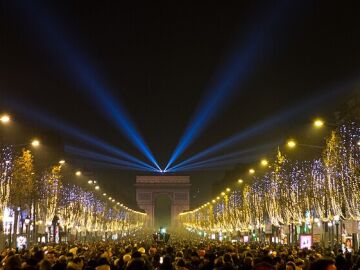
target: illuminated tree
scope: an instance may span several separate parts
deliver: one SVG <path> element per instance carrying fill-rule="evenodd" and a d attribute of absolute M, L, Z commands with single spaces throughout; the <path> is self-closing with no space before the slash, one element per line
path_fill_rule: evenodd
<path fill-rule="evenodd" d="M 9 197 L 9 193 L 11 177 L 12 172 L 13 168 L 13 153 L 11 149 L 12 148 L 6 147 L 1 149 L 0 150 L 0 216 L 3 217 L 4 215 L 3 211 L 8 205 Z M 0 233 L 3 233 L 3 221 L 1 217 L 0 222 Z"/>
<path fill-rule="evenodd" d="M 327 203 L 330 217 L 336 215 L 344 217 L 345 214 L 354 219 L 359 219 L 360 217 L 359 209 L 360 203 L 360 195 L 359 191 L 360 185 L 359 181 L 360 177 L 359 167 L 360 163 L 360 150 L 358 145 L 360 138 L 360 129 L 353 123 L 343 125 L 331 134 L 327 141 L 323 156 L 326 174 L 326 185 L 329 199 Z"/>
<path fill-rule="evenodd" d="M 15 214 L 14 217 L 14 239 L 16 239 L 17 230 L 18 224 L 18 220 L 19 210 L 21 211 L 25 210 L 30 211 L 31 206 L 32 192 L 34 188 L 34 176 L 33 161 L 33 157 L 30 151 L 23 149 L 21 155 L 15 158 L 14 163 L 13 170 L 11 176 L 11 182 L 9 188 L 9 205 L 13 210 Z"/>
<path fill-rule="evenodd" d="M 287 185 L 286 178 L 284 174 L 284 166 L 286 165 L 287 161 L 284 155 L 278 149 L 276 158 L 273 165 L 273 170 L 256 181 L 259 182 L 257 189 L 261 189 L 264 197 L 264 205 L 266 209 L 267 216 L 271 224 L 278 225 L 281 223 L 288 223 L 289 221 L 286 216 L 283 212 L 284 208 L 284 204 L 287 204 L 287 198 L 286 194 L 287 190 Z"/>
<path fill-rule="evenodd" d="M 4 207 L 6 207 L 9 199 L 9 184 L 11 180 L 11 176 L 13 168 L 13 153 L 11 149 L 12 148 L 7 147 L 0 150 L 0 200 L 1 212 Z"/>
<path fill-rule="evenodd" d="M 56 213 L 59 203 L 59 199 L 62 186 L 61 175 L 61 165 L 55 165 L 45 171 L 41 177 L 35 179 L 36 185 L 33 192 L 34 194 L 34 207 L 36 211 L 35 215 L 41 220 L 45 221 L 50 222 Z"/>

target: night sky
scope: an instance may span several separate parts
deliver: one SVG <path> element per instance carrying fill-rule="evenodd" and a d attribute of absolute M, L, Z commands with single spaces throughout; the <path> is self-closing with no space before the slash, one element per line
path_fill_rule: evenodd
<path fill-rule="evenodd" d="M 189 123 L 213 86 L 226 74 L 234 71 L 228 64 L 248 46 L 253 58 L 245 65 L 241 83 L 234 83 L 232 94 L 225 98 L 222 108 L 213 108 L 214 116 L 177 161 L 183 160 L 210 146 L 278 114 L 302 104 L 316 96 L 324 100 L 309 108 L 305 108 L 282 123 L 275 124 L 243 141 L 224 149 L 222 153 L 228 153 L 268 142 L 275 142 L 296 135 L 308 140 L 310 135 L 304 133 L 315 116 L 321 116 L 333 123 L 335 111 L 359 89 L 352 84 L 358 79 L 360 63 L 360 21 L 357 10 L 350 2 L 330 1 L 233 1 L 234 4 L 218 2 L 197 4 L 193 1 L 140 2 L 136 1 L 91 2 L 85 1 L 34 1 L 31 5 L 26 1 L 0 1 L 0 112 L 10 112 L 18 125 L 25 129 L 18 140 L 24 140 L 24 136 L 36 134 L 43 140 L 51 142 L 61 155 L 64 144 L 95 150 L 90 146 L 52 129 L 14 107 L 21 106 L 49 115 L 99 138 L 145 161 L 144 157 L 115 126 L 114 121 L 102 112 L 107 109 L 96 103 L 79 74 L 90 67 L 116 102 L 121 104 L 163 169 Z M 100 184 L 109 190 L 115 186 L 120 200 L 133 202 L 134 194 L 132 186 L 137 172 L 100 166 L 67 155 L 73 166 L 90 171 L 98 177 Z M 210 198 L 212 183 L 223 179 L 227 171 L 237 164 L 231 164 L 227 167 L 180 173 L 191 175 L 193 184 L 193 206 Z M 72 51 L 71 59 L 77 56 L 84 60 L 85 66 L 76 66 L 63 55 Z M 252 44 L 251 39 L 258 32 L 263 33 Z M 338 92 L 329 98 L 324 98 L 335 88 Z M 315 143 L 324 142 L 322 135 Z M 124 185 L 131 186 L 124 192 Z"/>

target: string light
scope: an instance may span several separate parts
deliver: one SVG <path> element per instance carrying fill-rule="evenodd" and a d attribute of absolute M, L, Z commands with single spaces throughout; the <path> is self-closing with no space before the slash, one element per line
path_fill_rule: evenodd
<path fill-rule="evenodd" d="M 327 222 L 330 227 L 338 220 L 345 218 L 360 220 L 360 192 L 358 167 L 360 167 L 360 128 L 353 123 L 341 126 L 332 132 L 327 140 L 322 159 L 316 159 L 312 161 L 290 161 L 279 151 L 268 172 L 258 176 L 252 176 L 251 184 L 242 185 L 240 191 L 236 189 L 228 192 L 224 192 L 210 203 L 189 212 L 182 213 L 180 219 L 184 226 L 191 229 L 211 232 L 228 231 L 247 231 L 251 228 L 263 228 L 264 224 L 269 223 L 277 226 L 291 224 L 299 224 L 306 223 L 308 228 L 312 228 L 312 223 L 321 226 L 321 221 Z M 291 141 L 290 146 L 296 146 L 295 141 Z M 238 183 L 243 184 L 243 179 L 238 179 Z"/>

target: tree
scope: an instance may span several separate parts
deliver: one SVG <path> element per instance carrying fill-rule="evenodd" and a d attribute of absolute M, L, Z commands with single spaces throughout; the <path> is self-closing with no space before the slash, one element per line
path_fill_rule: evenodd
<path fill-rule="evenodd" d="M 15 158 L 14 165 L 11 177 L 11 181 L 9 189 L 9 205 L 13 210 L 14 214 L 14 240 L 16 237 L 18 224 L 18 219 L 19 211 L 30 210 L 31 206 L 32 190 L 33 192 L 34 180 L 33 157 L 30 151 L 23 149 L 21 155 Z"/>

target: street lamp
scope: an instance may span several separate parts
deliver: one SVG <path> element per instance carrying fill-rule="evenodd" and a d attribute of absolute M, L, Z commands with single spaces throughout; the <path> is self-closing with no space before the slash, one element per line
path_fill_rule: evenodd
<path fill-rule="evenodd" d="M 291 149 L 295 148 L 296 146 L 296 141 L 292 139 L 291 139 L 287 141 L 287 147 Z"/>
<path fill-rule="evenodd" d="M 0 116 L 0 122 L 3 124 L 7 124 L 9 123 L 11 119 L 9 115 L 8 114 L 4 114 Z"/>
<path fill-rule="evenodd" d="M 53 243 L 54 243 L 58 244 L 60 241 L 59 226 L 59 222 L 60 218 L 55 214 L 51 223 L 52 223 L 53 231 Z"/>
<path fill-rule="evenodd" d="M 241 184 L 243 183 L 243 179 L 238 179 L 238 183 Z"/>
<path fill-rule="evenodd" d="M 13 215 L 11 212 L 9 215 L 9 237 L 8 241 L 9 243 L 9 247 L 13 246 L 12 245 L 12 239 L 13 221 L 14 223 Z"/>
<path fill-rule="evenodd" d="M 30 241 L 30 231 L 29 227 L 30 221 L 31 221 L 29 216 L 27 215 L 24 221 L 26 226 L 26 230 L 27 240 L 28 247 L 29 247 Z"/>
<path fill-rule="evenodd" d="M 314 120 L 313 125 L 315 128 L 320 128 L 324 126 L 324 121 L 322 119 L 318 118 Z"/>
<path fill-rule="evenodd" d="M 262 159 L 260 163 L 262 165 L 260 166 L 266 167 L 268 164 L 268 160 L 264 159 Z"/>
<path fill-rule="evenodd" d="M 59 163 L 60 164 L 62 165 L 65 164 L 65 160 L 60 160 Z"/>
<path fill-rule="evenodd" d="M 29 216 L 27 216 L 24 221 L 25 221 L 25 224 L 28 225 L 29 225 L 30 221 L 30 220 Z"/>
<path fill-rule="evenodd" d="M 255 171 L 252 167 L 250 170 L 249 168 L 249 173 L 252 174 L 256 173 L 255 172 Z"/>
<path fill-rule="evenodd" d="M 36 148 L 37 147 L 40 145 L 40 141 L 36 139 L 34 139 L 31 143 L 32 146 Z"/>
<path fill-rule="evenodd" d="M 76 171 L 75 175 L 77 176 L 81 176 L 82 172 L 81 174 L 81 171 Z"/>
<path fill-rule="evenodd" d="M 339 241 L 339 225 L 340 217 L 339 215 L 335 215 L 334 218 L 335 223 L 336 227 L 336 244 L 338 247 Z"/>

